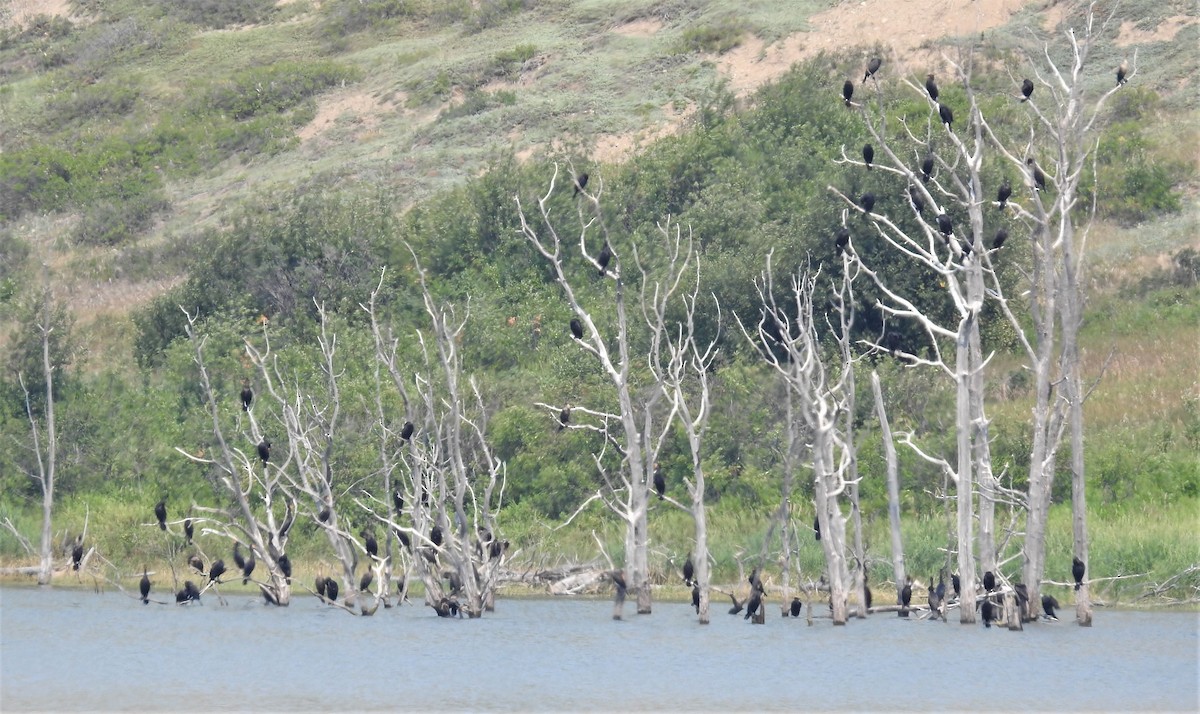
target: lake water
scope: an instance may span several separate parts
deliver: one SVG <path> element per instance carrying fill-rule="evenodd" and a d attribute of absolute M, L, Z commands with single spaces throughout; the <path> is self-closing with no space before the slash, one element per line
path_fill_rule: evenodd
<path fill-rule="evenodd" d="M 404 605 L 364 619 L 322 606 L 313 598 L 301 598 L 285 609 L 266 607 L 258 598 L 230 597 L 225 607 L 208 595 L 201 606 L 145 605 L 118 592 L 0 588 L 0 710 L 218 710 L 617 711 L 648 710 L 727 711 L 912 710 L 918 711 L 1073 710 L 1198 711 L 1199 615 L 1097 610 L 1093 628 L 1079 628 L 1070 621 L 1028 625 L 1023 633 L 878 615 L 842 627 L 780 618 L 776 602 L 762 627 L 728 615 L 719 601 L 711 626 L 698 626 L 693 610 L 683 603 L 658 603 L 654 615 L 637 617 L 628 603 L 625 621 L 612 621 L 610 601 L 519 599 L 498 601 L 496 612 L 476 621 L 439 619 L 426 607 Z"/>

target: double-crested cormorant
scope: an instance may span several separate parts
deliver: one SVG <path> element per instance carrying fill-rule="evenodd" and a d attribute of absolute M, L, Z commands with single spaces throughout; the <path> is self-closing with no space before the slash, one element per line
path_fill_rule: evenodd
<path fill-rule="evenodd" d="M 361 577 L 359 584 L 359 591 L 367 591 L 373 581 L 373 572 L 368 568 Z"/>
<path fill-rule="evenodd" d="M 183 525 L 184 531 L 187 543 L 189 544 L 192 542 L 194 535 L 194 526 L 192 520 L 189 518 L 185 518 Z"/>
<path fill-rule="evenodd" d="M 1024 619 L 1027 612 L 1029 599 L 1027 586 L 1024 583 L 1018 582 L 1013 587 L 1017 602 L 1019 617 Z"/>
<path fill-rule="evenodd" d="M 157 503 L 154 508 L 154 512 L 160 529 L 164 531 L 167 530 L 166 522 L 167 516 L 165 497 Z"/>
<path fill-rule="evenodd" d="M 572 404 L 568 403 L 560 410 L 559 417 L 559 423 L 558 430 L 561 431 L 566 428 L 569 422 L 572 408 Z"/>
<path fill-rule="evenodd" d="M 1128 73 L 1128 61 L 1124 59 L 1122 61 L 1116 70 L 1116 80 L 1117 86 L 1121 86 L 1127 82 L 1126 76 Z"/>
<path fill-rule="evenodd" d="M 852 103 L 852 98 L 854 91 L 854 86 L 852 80 L 846 80 L 843 86 L 842 93 L 845 106 L 850 107 Z"/>
<path fill-rule="evenodd" d="M 865 608 L 869 611 L 872 606 L 872 593 L 870 589 L 866 584 L 866 578 L 864 574 L 864 586 Z"/>
<path fill-rule="evenodd" d="M 997 192 L 997 199 L 999 207 L 1002 211 L 1006 206 L 1007 202 L 1012 193 L 1012 189 L 1009 182 L 1006 178 L 1001 184 Z"/>
<path fill-rule="evenodd" d="M 599 254 L 597 260 L 599 267 L 598 274 L 602 276 L 606 274 L 608 264 L 611 260 L 612 256 L 611 248 L 606 240 Z"/>
<path fill-rule="evenodd" d="M 398 488 L 393 491 L 393 503 L 396 515 L 402 513 L 404 508 L 404 499 L 403 494 Z"/>
<path fill-rule="evenodd" d="M 799 597 L 793 597 L 792 601 L 791 601 L 789 610 L 790 614 L 793 618 L 799 617 L 802 610 L 803 604 Z"/>
<path fill-rule="evenodd" d="M 76 540 L 72 549 L 72 556 L 71 554 L 73 570 L 78 571 L 85 551 L 82 540 L 82 534 Z"/>
<path fill-rule="evenodd" d="M 814 538 L 817 542 L 821 540 L 821 532 L 819 520 L 819 515 L 815 515 L 813 523 Z"/>
<path fill-rule="evenodd" d="M 1008 236 L 1006 229 L 1002 227 L 998 229 L 992 242 L 992 249 L 997 250 L 1003 246 Z"/>
<path fill-rule="evenodd" d="M 413 433 L 414 427 L 413 423 L 410 421 L 406 421 L 403 426 L 400 435 L 402 440 L 407 441 L 410 439 Z"/>
<path fill-rule="evenodd" d="M 1023 102 L 1029 100 L 1034 90 L 1034 83 L 1029 79 L 1027 78 L 1022 81 L 1021 89 L 1022 97 L 1020 101 Z"/>
<path fill-rule="evenodd" d="M 281 554 L 276 562 L 281 573 L 285 576 L 285 579 L 289 584 L 292 573 L 292 569 L 289 558 L 286 554 Z"/>
<path fill-rule="evenodd" d="M 256 561 L 253 553 L 251 550 L 241 570 L 243 577 L 243 585 L 247 585 L 256 566 Z"/>
<path fill-rule="evenodd" d="M 243 380 L 243 386 L 240 394 L 240 398 L 243 410 L 244 411 L 248 412 L 251 406 L 253 400 L 254 394 L 249 382 L 249 380 Z"/>
<path fill-rule="evenodd" d="M 960 584 L 960 580 L 959 575 L 955 573 L 956 574 L 952 574 L 952 580 L 951 578 L 952 587 L 956 599 L 961 597 Z"/>
<path fill-rule="evenodd" d="M 935 80 L 935 75 L 931 73 L 926 76 L 925 87 L 931 100 L 936 101 L 938 100 L 939 90 Z"/>
<path fill-rule="evenodd" d="M 953 231 L 953 226 L 952 221 L 948 214 L 942 213 L 937 216 L 937 222 L 939 231 L 943 236 L 948 237 L 952 235 Z"/>
<path fill-rule="evenodd" d="M 1044 173 L 1036 163 L 1033 157 L 1026 158 L 1026 163 L 1030 168 L 1035 189 L 1041 191 L 1046 190 L 1046 178 Z"/>
<path fill-rule="evenodd" d="M 944 583 L 939 582 L 938 586 L 934 588 L 932 577 L 929 578 L 928 601 L 931 614 L 935 619 L 940 615 L 942 598 L 942 592 L 944 592 Z"/>
<path fill-rule="evenodd" d="M 700 609 L 700 605 L 701 593 L 698 584 L 694 584 L 692 591 L 692 603 L 698 615 Z"/>
<path fill-rule="evenodd" d="M 411 551 L 411 541 L 408 535 L 403 531 L 396 528 L 394 531 L 398 539 L 403 546 L 407 549 Z"/>
<path fill-rule="evenodd" d="M 583 330 L 581 322 L 576 318 L 572 318 L 570 321 L 570 330 L 574 339 L 581 340 L 583 337 Z"/>
<path fill-rule="evenodd" d="M 940 120 L 947 128 L 947 129 L 952 131 L 953 117 L 953 112 L 947 105 L 939 103 L 938 108 Z"/>
<path fill-rule="evenodd" d="M 917 214 L 922 214 L 925 207 L 925 203 L 924 200 L 915 186 L 909 186 L 909 194 L 912 205 Z"/>
<path fill-rule="evenodd" d="M 232 555 L 235 566 L 240 570 L 245 567 L 245 560 L 241 554 L 240 549 L 240 543 L 236 541 L 235 542 Z"/>
<path fill-rule="evenodd" d="M 1055 610 L 1059 607 L 1059 604 L 1053 596 L 1047 594 L 1042 596 L 1041 601 L 1045 619 L 1053 621 L 1058 621 Z"/>
<path fill-rule="evenodd" d="M 617 603 L 623 603 L 626 597 L 627 589 L 627 584 L 622 571 L 618 570 L 609 571 L 609 575 L 614 585 L 614 598 Z"/>
<path fill-rule="evenodd" d="M 839 254 L 844 252 L 848 244 L 850 237 L 850 232 L 847 227 L 843 227 L 836 232 L 835 245 L 839 253 Z"/>
<path fill-rule="evenodd" d="M 758 588 L 752 588 L 743 619 L 748 620 L 755 615 L 762 604 L 762 590 Z"/>
<path fill-rule="evenodd" d="M 151 582 L 148 576 L 148 572 L 144 566 L 142 576 L 139 583 L 139 590 L 143 604 L 148 604 L 148 598 L 151 588 Z"/>
<path fill-rule="evenodd" d="M 866 68 L 863 80 L 865 82 L 867 78 L 873 77 L 876 72 L 878 71 L 882 64 L 882 59 L 877 57 L 870 60 Z"/>
<path fill-rule="evenodd" d="M 869 142 L 862 147 L 862 154 L 867 170 L 871 170 L 871 166 L 874 156 L 874 151 L 873 147 Z"/>
<path fill-rule="evenodd" d="M 686 585 L 691 585 L 694 577 L 694 565 L 690 553 L 689 553 L 683 565 L 682 572 L 685 584 Z"/>
<path fill-rule="evenodd" d="M 865 213 L 870 213 L 874 207 L 875 201 L 874 193 L 868 192 L 862 195 L 860 199 L 860 206 Z"/>
<path fill-rule="evenodd" d="M 184 587 L 176 593 L 176 603 L 183 603 L 189 601 L 200 601 L 200 591 L 192 581 L 185 581 Z"/>
<path fill-rule="evenodd" d="M 339 591 L 339 586 L 337 580 L 333 578 L 329 578 L 326 582 L 326 589 L 325 591 L 326 597 L 331 601 L 336 603 Z"/>
<path fill-rule="evenodd" d="M 656 462 L 654 467 L 653 476 L 653 482 L 654 488 L 658 495 L 659 500 L 663 500 L 666 488 L 665 478 L 660 465 Z"/>
<path fill-rule="evenodd" d="M 729 596 L 732 602 L 732 606 L 728 612 L 729 615 L 738 615 L 744 609 L 744 601 L 739 601 L 733 593 L 729 593 Z"/>
<path fill-rule="evenodd" d="M 983 622 L 985 627 L 990 628 L 992 623 L 995 619 L 995 611 L 989 597 L 986 596 L 981 602 L 981 613 Z"/>
<path fill-rule="evenodd" d="M 315 582 L 315 591 L 319 598 L 324 598 L 326 595 L 328 579 L 323 576 L 317 576 Z"/>
<path fill-rule="evenodd" d="M 926 183 L 930 180 L 934 167 L 934 158 L 932 154 L 929 154 L 923 159 L 921 167 L 922 177 L 922 181 Z"/>
<path fill-rule="evenodd" d="M 226 567 L 222 559 L 217 559 L 210 566 L 208 575 L 210 582 L 217 581 L 220 576 L 225 573 Z"/>
<path fill-rule="evenodd" d="M 204 575 L 205 573 L 203 562 L 198 555 L 193 555 L 189 557 L 188 562 L 191 568 L 197 571 L 199 574 Z"/>
<path fill-rule="evenodd" d="M 378 557 L 378 544 L 374 535 L 371 532 L 363 531 L 364 541 L 364 547 L 368 555 L 372 558 Z"/>
<path fill-rule="evenodd" d="M 1072 570 L 1072 574 L 1075 581 L 1075 585 L 1074 589 L 1077 591 L 1081 588 L 1085 574 L 1085 564 L 1077 556 L 1073 558 Z"/>
<path fill-rule="evenodd" d="M 318 520 L 322 523 L 327 523 L 332 514 L 330 509 L 326 506 L 321 509 L 317 514 Z"/>
<path fill-rule="evenodd" d="M 983 575 L 982 583 L 986 592 L 990 593 L 996 588 L 996 578 L 992 571 L 986 571 Z"/>
<path fill-rule="evenodd" d="M 271 442 L 264 436 L 257 446 L 257 452 L 263 464 L 266 464 L 270 458 Z"/>
<path fill-rule="evenodd" d="M 905 583 L 900 592 L 901 604 L 901 610 L 897 613 L 901 617 L 908 617 L 908 610 L 911 604 L 912 592 L 912 580 L 911 576 L 908 576 Z"/>
<path fill-rule="evenodd" d="M 443 539 L 443 535 L 441 527 L 436 525 L 431 529 L 430 536 L 430 541 L 436 546 L 441 546 Z"/>
<path fill-rule="evenodd" d="M 587 185 L 589 178 L 589 174 L 586 172 L 582 172 L 575 178 L 574 185 L 573 198 L 577 196 Z"/>

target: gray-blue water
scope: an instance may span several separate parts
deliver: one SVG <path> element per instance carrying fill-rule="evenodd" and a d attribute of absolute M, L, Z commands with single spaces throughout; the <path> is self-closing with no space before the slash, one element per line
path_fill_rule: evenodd
<path fill-rule="evenodd" d="M 809 628 L 803 620 L 781 619 L 774 605 L 764 626 L 752 625 L 717 608 L 711 626 L 701 627 L 687 604 L 658 603 L 654 615 L 611 621 L 611 602 L 593 600 L 499 600 L 496 612 L 476 621 L 438 619 L 429 608 L 404 605 L 364 619 L 322 606 L 313 598 L 301 598 L 285 609 L 265 607 L 258 598 L 232 597 L 224 607 L 208 596 L 202 606 L 146 605 L 119 593 L 0 588 L 0 710 L 332 710 L 577 711 L 584 710 L 793 711 L 1198 710 L 1198 614 L 1098 610 L 1090 630 L 1069 622 L 1029 625 L 1024 632 L 902 619 L 882 613 L 837 629 L 826 619 Z"/>

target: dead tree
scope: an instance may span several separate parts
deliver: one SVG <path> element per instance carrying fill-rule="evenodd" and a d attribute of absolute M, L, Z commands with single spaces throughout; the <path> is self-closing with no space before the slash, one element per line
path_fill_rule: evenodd
<path fill-rule="evenodd" d="M 289 448 L 287 458 L 282 465 L 253 451 L 249 453 L 227 440 L 221 420 L 221 411 L 204 358 L 205 338 L 197 333 L 196 317 L 185 312 L 187 319 L 186 333 L 192 345 L 202 393 L 212 424 L 212 456 L 191 453 L 177 446 L 176 450 L 194 462 L 205 465 L 205 474 L 217 503 L 224 504 L 216 507 L 196 506 L 203 532 L 218 535 L 232 542 L 239 542 L 252 549 L 265 574 L 262 580 L 255 580 L 265 600 L 270 604 L 285 606 L 289 604 L 291 591 L 291 564 L 286 551 L 290 530 L 296 519 L 296 499 L 287 491 L 284 473 L 293 457 Z M 255 419 L 250 419 L 251 433 L 243 435 L 250 450 L 262 443 L 263 435 L 258 432 Z"/>
<path fill-rule="evenodd" d="M 652 264 L 641 263 L 635 242 L 617 246 L 603 220 L 601 209 L 602 181 L 594 181 L 595 194 L 583 189 L 578 205 L 579 228 L 578 251 L 586 273 L 596 269 L 600 278 L 611 284 L 612 292 L 589 307 L 573 282 L 579 280 L 577 269 L 568 266 L 567 249 L 549 206 L 555 193 L 559 169 L 556 165 L 546 193 L 537 200 L 540 229 L 531 223 L 518 196 L 516 201 L 522 234 L 548 262 L 574 315 L 572 331 L 578 327 L 577 346 L 597 362 L 613 388 L 612 399 L 617 408 L 576 406 L 542 405 L 556 421 L 563 412 L 572 417 L 566 428 L 590 430 L 603 438 L 604 447 L 592 456 L 603 484 L 594 498 L 598 498 L 625 523 L 625 575 L 627 586 L 636 592 L 638 614 L 651 613 L 651 596 L 648 573 L 648 522 L 649 494 L 659 452 L 674 423 L 673 405 L 661 405 L 664 392 L 660 377 L 634 369 L 644 356 L 633 354 L 627 293 L 629 272 L 633 277 L 633 291 L 642 298 L 652 342 L 667 329 L 664 312 L 645 309 L 646 300 L 667 305 L 674 300 L 695 257 L 692 242 L 683 243 L 679 231 L 672 233 L 670 221 L 659 225 L 664 255 Z M 616 335 L 606 335 L 593 318 L 593 310 L 612 310 Z M 629 271 L 625 269 L 624 257 L 629 257 Z M 606 455 L 610 446 L 617 456 Z"/>
<path fill-rule="evenodd" d="M 872 389 L 881 432 L 881 438 L 885 453 L 888 500 L 888 511 L 894 580 L 898 585 L 905 582 L 906 572 L 900 522 L 899 477 L 898 459 L 889 421 L 887 417 L 878 373 L 872 370 L 871 377 Z"/>
<path fill-rule="evenodd" d="M 849 484 L 848 475 L 851 457 L 844 434 L 838 426 L 846 408 L 846 381 L 851 365 L 839 363 L 832 369 L 824 363 L 812 306 L 819 273 L 807 272 L 792 277 L 787 306 L 777 304 L 771 258 L 768 254 L 766 271 L 756 286 L 763 308 L 762 317 L 752 332 L 739 320 L 739 326 L 751 345 L 783 378 L 787 388 L 794 393 L 803 425 L 811 441 L 810 454 L 813 472 L 815 505 L 826 564 L 834 625 L 844 625 L 847 619 L 850 578 L 847 564 L 845 522 L 838 500 Z M 800 429 L 800 423 L 789 423 L 787 429 Z"/>
<path fill-rule="evenodd" d="M 497 514 L 502 504 L 506 474 L 504 464 L 493 453 L 487 439 L 487 409 L 477 381 L 466 376 L 459 347 L 468 322 L 469 305 L 460 317 L 454 305 L 435 303 L 418 260 L 416 268 L 431 329 L 416 333 L 421 352 L 420 369 L 407 378 L 397 359 L 397 341 L 384 339 L 372 309 L 372 322 L 375 327 L 377 358 L 386 366 L 396 391 L 402 395 L 414 419 L 403 424 L 383 424 L 384 431 L 401 436 L 400 471 L 407 475 L 411 522 L 407 527 L 384 511 L 372 510 L 374 517 L 397 533 L 405 534 L 415 551 L 414 568 L 425 586 L 426 604 L 445 617 L 461 612 L 476 619 L 492 606 L 506 546 L 499 536 Z"/>

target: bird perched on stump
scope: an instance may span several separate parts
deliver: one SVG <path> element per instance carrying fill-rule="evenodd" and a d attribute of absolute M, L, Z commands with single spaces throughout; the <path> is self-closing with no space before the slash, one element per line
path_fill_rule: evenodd
<path fill-rule="evenodd" d="M 983 576 L 983 585 L 986 591 L 990 593 L 995 589 L 996 585 L 995 575 L 990 571 L 986 571 Z"/>
<path fill-rule="evenodd" d="M 587 185 L 589 178 L 589 174 L 586 172 L 582 172 L 575 178 L 574 187 L 573 198 L 577 196 Z"/>
<path fill-rule="evenodd" d="M 369 568 L 361 578 L 359 584 L 359 591 L 367 591 L 373 580 L 373 573 Z"/>
<path fill-rule="evenodd" d="M 692 591 L 692 603 L 698 615 L 700 610 L 700 606 L 701 594 L 698 584 L 694 584 Z"/>
<path fill-rule="evenodd" d="M 901 609 L 897 614 L 901 617 L 908 617 L 908 611 L 911 603 L 912 593 L 912 577 L 908 576 L 905 583 L 900 592 L 901 604 Z"/>
<path fill-rule="evenodd" d="M 865 71 L 863 80 L 864 82 L 869 78 L 873 77 L 875 73 L 879 70 L 882 64 L 882 59 L 877 57 L 871 59 L 868 64 Z"/>
<path fill-rule="evenodd" d="M 1056 610 L 1059 606 L 1059 604 L 1053 596 L 1047 594 L 1042 596 L 1041 601 L 1045 619 L 1051 621 L 1057 621 Z"/>
<path fill-rule="evenodd" d="M 794 597 L 790 605 L 790 615 L 794 618 L 799 617 L 802 610 L 803 604 L 801 600 L 797 597 Z"/>
<path fill-rule="evenodd" d="M 1081 588 L 1085 574 L 1085 564 L 1077 556 L 1073 558 L 1072 573 L 1075 583 L 1074 589 L 1077 591 Z"/>
<path fill-rule="evenodd" d="M 854 86 L 852 80 L 846 80 L 843 86 L 842 94 L 845 106 L 849 108 L 852 104 L 852 98 L 854 91 Z"/>
<path fill-rule="evenodd" d="M 1027 78 L 1022 81 L 1021 90 L 1022 96 L 1020 101 L 1024 102 L 1029 100 L 1034 90 L 1034 83 L 1029 79 Z"/>
<path fill-rule="evenodd" d="M 935 619 L 940 615 L 941 609 L 941 595 L 933 584 L 932 576 L 929 580 L 928 597 L 928 601 L 931 614 Z M 944 584 L 941 584 L 941 588 L 944 590 Z"/>
<path fill-rule="evenodd" d="M 862 154 L 867 171 L 871 169 L 871 165 L 874 157 L 874 151 L 873 147 L 869 142 L 862 147 Z"/>
<path fill-rule="evenodd" d="M 981 602 L 981 611 L 983 623 L 985 627 L 990 628 L 992 623 L 995 619 L 995 614 L 994 607 L 989 598 L 985 597 Z"/>

